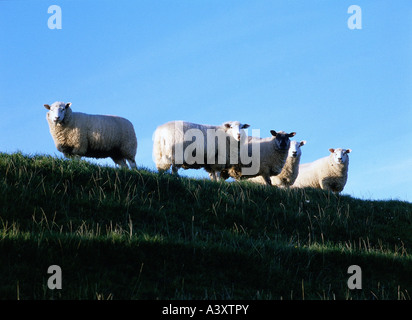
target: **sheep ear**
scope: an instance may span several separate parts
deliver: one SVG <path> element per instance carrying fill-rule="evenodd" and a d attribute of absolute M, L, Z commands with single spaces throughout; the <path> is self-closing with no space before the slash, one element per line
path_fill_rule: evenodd
<path fill-rule="evenodd" d="M 331 148 L 328 150 L 332 153 L 334 153 L 335 149 Z"/>
<path fill-rule="evenodd" d="M 300 146 L 302 146 L 306 144 L 306 141 L 304 140 L 300 142 Z"/>
<path fill-rule="evenodd" d="M 51 105 L 45 104 L 44 103 L 44 107 L 49 110 L 50 110 L 51 107 L 49 106 Z"/>
<path fill-rule="evenodd" d="M 274 136 L 276 137 L 277 133 L 275 130 L 270 130 L 270 133 Z"/>
<path fill-rule="evenodd" d="M 72 103 L 71 102 L 67 102 L 69 103 L 66 103 L 65 108 L 69 108 L 70 107 Z"/>
<path fill-rule="evenodd" d="M 224 123 L 225 128 L 228 128 L 228 130 L 231 126 L 232 125 L 228 122 Z"/>
<path fill-rule="evenodd" d="M 288 134 L 288 137 L 292 137 L 296 135 L 296 132 L 292 132 Z"/>
<path fill-rule="evenodd" d="M 346 149 L 345 153 L 349 153 L 353 150 L 350 149 Z"/>
<path fill-rule="evenodd" d="M 251 126 L 248 124 L 243 124 L 241 127 L 241 129 L 245 129 Z"/>

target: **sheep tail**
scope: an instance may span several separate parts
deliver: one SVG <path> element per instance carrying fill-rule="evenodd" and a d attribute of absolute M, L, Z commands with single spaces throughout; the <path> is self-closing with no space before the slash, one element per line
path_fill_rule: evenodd
<path fill-rule="evenodd" d="M 167 143 L 164 136 L 163 136 L 159 130 L 154 131 L 153 140 L 154 141 L 153 148 L 153 154 L 152 156 L 155 163 L 158 170 L 167 170 L 169 169 L 171 165 L 171 161 L 167 156 Z"/>

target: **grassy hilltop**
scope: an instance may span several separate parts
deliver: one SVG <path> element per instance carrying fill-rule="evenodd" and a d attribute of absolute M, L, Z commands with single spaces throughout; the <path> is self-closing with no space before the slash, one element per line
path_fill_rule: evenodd
<path fill-rule="evenodd" d="M 87 162 L 58 159 L 48 156 L 30 156 L 0 153 L 0 299 L 412 299 L 412 203 L 397 201 L 366 201 L 316 190 L 278 190 L 245 182 L 225 183 L 175 177 L 169 174 L 160 174 L 142 169 L 132 171 L 94 165 Z M 350 276 L 347 272 L 349 265 L 359 265 L 362 270 L 362 290 L 348 290 L 347 281 Z M 50 275 L 46 271 L 53 264 L 62 268 L 62 290 L 50 290 L 46 284 Z"/>

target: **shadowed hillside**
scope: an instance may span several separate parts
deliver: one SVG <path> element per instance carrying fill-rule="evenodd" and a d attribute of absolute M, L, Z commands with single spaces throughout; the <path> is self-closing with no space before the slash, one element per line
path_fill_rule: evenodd
<path fill-rule="evenodd" d="M 281 190 L 244 182 L 224 183 L 175 177 L 169 174 L 160 174 L 143 169 L 133 171 L 93 165 L 85 161 L 56 159 L 50 156 L 28 156 L 17 154 L 0 154 L 0 298 L 7 299 L 412 299 L 412 259 L 410 254 L 412 243 L 412 203 L 397 201 L 365 201 L 315 190 Z M 349 265 L 360 265 L 362 272 L 362 290 L 350 290 L 347 285 Z M 47 285 L 49 265 L 59 265 L 62 271 L 62 290 L 50 290 Z"/>

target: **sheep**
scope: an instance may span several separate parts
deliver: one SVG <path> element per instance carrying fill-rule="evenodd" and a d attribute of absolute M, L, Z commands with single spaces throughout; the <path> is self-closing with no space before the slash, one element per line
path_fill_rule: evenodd
<path fill-rule="evenodd" d="M 290 145 L 287 158 L 285 163 L 280 174 L 275 176 L 270 177 L 272 185 L 282 188 L 287 188 L 291 186 L 297 178 L 299 170 L 299 166 L 301 155 L 301 146 L 305 145 L 306 141 L 304 140 L 299 142 L 297 141 L 290 141 Z M 251 178 L 247 180 L 257 183 L 264 184 L 265 182 L 262 176 Z"/>
<path fill-rule="evenodd" d="M 172 166 L 172 173 L 177 174 L 179 168 L 188 169 L 197 169 L 204 168 L 209 174 L 211 180 L 216 180 L 220 179 L 220 173 L 227 165 L 232 157 L 237 157 L 239 141 L 247 137 L 243 129 L 249 128 L 249 124 L 243 124 L 237 121 L 232 121 L 226 122 L 219 126 L 198 124 L 184 121 L 171 121 L 157 127 L 153 135 L 153 159 L 157 168 L 160 172 L 169 170 Z"/>
<path fill-rule="evenodd" d="M 297 178 L 292 186 L 294 188 L 298 188 L 311 187 L 325 190 L 329 190 L 335 193 L 339 193 L 343 190 L 347 180 L 348 172 L 349 158 L 348 154 L 353 151 L 350 149 L 344 149 L 340 148 L 336 149 L 331 148 L 329 156 L 324 157 L 309 163 L 303 164 L 299 166 L 299 173 Z"/>
<path fill-rule="evenodd" d="M 109 157 L 119 166 L 128 168 L 126 161 L 127 160 L 131 168 L 137 168 L 135 158 L 137 147 L 137 141 L 133 125 L 129 120 L 117 116 L 93 115 L 72 111 L 71 102 L 66 103 L 57 101 L 50 105 L 44 103 L 44 107 L 48 110 L 46 117 L 49 127 L 51 135 L 58 150 L 63 153 L 65 157 L 83 157 L 105 158 Z"/>
<path fill-rule="evenodd" d="M 272 185 L 270 177 L 277 175 L 280 173 L 285 163 L 288 153 L 290 142 L 289 138 L 295 136 L 296 132 L 287 133 L 283 131 L 276 132 L 275 130 L 271 130 L 272 137 L 264 138 L 248 137 L 247 146 L 248 154 L 251 154 L 251 166 L 242 162 L 232 165 L 227 169 L 223 171 L 221 175 L 225 178 L 231 176 L 237 180 L 250 178 L 258 176 L 262 176 L 263 180 L 266 185 Z M 254 168 L 254 163 L 257 163 L 257 169 L 246 173 L 246 169 Z"/>

